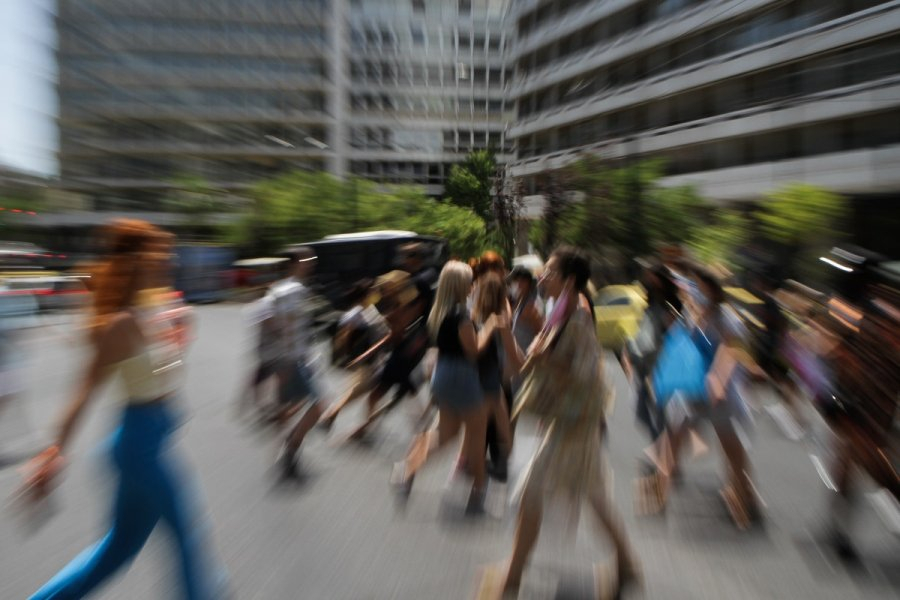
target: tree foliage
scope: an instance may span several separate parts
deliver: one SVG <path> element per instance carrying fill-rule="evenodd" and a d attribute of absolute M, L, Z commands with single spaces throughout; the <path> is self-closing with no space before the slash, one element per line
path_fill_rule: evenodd
<path fill-rule="evenodd" d="M 353 178 L 343 181 L 323 172 L 296 171 L 260 183 L 250 192 L 254 203 L 250 211 L 229 231 L 229 240 L 241 246 L 249 254 L 260 255 L 276 252 L 288 244 L 316 240 L 328 235 L 352 232 L 388 229 L 410 230 L 420 234 L 441 236 L 449 240 L 452 254 L 464 257 L 480 253 L 490 242 L 484 222 L 469 209 L 427 198 L 417 187 L 383 186 L 367 180 Z"/>
<path fill-rule="evenodd" d="M 769 241 L 783 248 L 782 259 L 789 271 L 815 279 L 815 269 L 811 268 L 817 257 L 827 252 L 830 247 L 843 236 L 842 225 L 849 213 L 849 207 L 845 198 L 810 184 L 794 183 L 770 192 L 752 215 L 759 224 L 762 233 Z"/>
<path fill-rule="evenodd" d="M 486 223 L 492 222 L 493 216 L 492 188 L 497 171 L 497 165 L 493 154 L 487 150 L 478 150 L 470 153 L 463 162 L 452 167 L 445 186 L 445 195 L 447 199 L 461 207 L 469 208 Z"/>

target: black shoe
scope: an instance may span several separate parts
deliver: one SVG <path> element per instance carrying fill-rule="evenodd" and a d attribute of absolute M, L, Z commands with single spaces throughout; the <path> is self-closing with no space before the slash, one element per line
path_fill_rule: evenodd
<path fill-rule="evenodd" d="M 501 460 L 497 461 L 492 461 L 488 464 L 487 471 L 489 476 L 500 483 L 507 483 L 508 479 L 508 462 L 505 460 Z"/>
<path fill-rule="evenodd" d="M 405 506 L 409 499 L 416 474 L 405 477 L 406 466 L 404 462 L 395 463 L 390 482 L 399 504 Z"/>
<path fill-rule="evenodd" d="M 861 561 L 860 557 L 855 547 L 847 535 L 839 532 L 832 533 L 830 542 L 832 547 L 842 562 L 849 565 L 858 565 Z"/>
<path fill-rule="evenodd" d="M 280 472 L 282 477 L 286 479 L 296 479 L 299 475 L 297 455 L 297 450 L 290 450 L 286 444 L 282 446 L 276 461 L 276 465 Z"/>

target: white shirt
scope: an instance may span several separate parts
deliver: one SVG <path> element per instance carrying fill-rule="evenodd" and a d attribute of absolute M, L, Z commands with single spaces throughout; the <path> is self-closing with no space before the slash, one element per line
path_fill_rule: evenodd
<path fill-rule="evenodd" d="M 274 314 L 279 323 L 282 334 L 284 356 L 290 359 L 301 361 L 307 359 L 310 353 L 310 346 L 312 339 L 312 317 L 310 313 L 308 288 L 296 279 L 292 277 L 275 283 L 270 288 L 268 293 L 274 304 Z"/>

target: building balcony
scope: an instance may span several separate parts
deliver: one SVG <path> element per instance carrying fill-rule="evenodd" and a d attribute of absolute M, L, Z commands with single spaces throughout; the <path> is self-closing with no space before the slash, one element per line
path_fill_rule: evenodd
<path fill-rule="evenodd" d="M 636 104 L 644 103 L 743 74 L 817 55 L 830 50 L 877 38 L 897 31 L 897 19 L 900 15 L 900 0 L 880 6 L 795 33 L 677 69 L 621 87 L 605 90 L 591 97 L 556 106 L 519 120 L 510 130 L 510 137 L 516 138 L 543 130 L 554 128 Z"/>
<path fill-rule="evenodd" d="M 712 26 L 758 10 L 768 4 L 772 4 L 773 0 L 710 0 L 704 3 L 652 22 L 641 28 L 582 51 L 562 58 L 531 72 L 519 76 L 510 87 L 512 96 L 517 97 L 613 62 L 630 55 L 649 50 L 689 35 L 699 28 Z M 609 2 L 596 5 L 588 5 L 582 11 L 589 10 L 598 11 L 600 7 L 608 7 L 614 3 Z M 573 30 L 588 24 L 573 19 Z M 633 4 L 633 2 L 619 2 L 618 4 Z M 715 11 L 711 17 L 708 11 Z"/>
<path fill-rule="evenodd" d="M 598 154 L 612 161 L 630 156 L 659 154 L 679 148 L 780 130 L 883 111 L 900 106 L 900 75 L 881 80 L 761 105 L 747 109 L 624 136 L 615 136 L 596 143 L 572 147 L 516 161 L 511 164 L 513 175 L 523 176 L 562 167 L 576 160 L 583 154 Z"/>
<path fill-rule="evenodd" d="M 180 156 L 185 155 L 217 158 L 250 157 L 277 158 L 320 158 L 330 156 L 332 150 L 309 147 L 288 148 L 262 143 L 258 144 L 236 143 L 203 143 L 168 141 L 96 141 L 79 143 L 78 147 L 72 146 L 67 149 L 64 154 L 72 157 L 94 155 L 163 156 Z"/>
<path fill-rule="evenodd" d="M 161 67 L 150 69 L 139 69 L 123 67 L 95 67 L 90 69 L 91 75 L 100 78 L 111 86 L 125 88 L 129 87 L 194 88 L 273 90 L 291 91 L 296 90 L 322 91 L 330 89 L 332 85 L 327 78 L 316 75 L 294 75 L 285 73 L 237 71 L 225 69 L 182 69 Z M 82 90 L 96 88 L 96 83 L 64 71 L 60 75 L 59 88 L 61 94 L 74 89 Z"/>
<path fill-rule="evenodd" d="M 462 111 L 458 114 L 446 113 L 442 115 L 389 111 L 366 111 L 364 112 L 354 112 L 350 118 L 350 126 L 390 127 L 401 123 L 405 126 L 416 127 L 424 129 L 468 129 L 474 126 L 477 130 L 496 132 L 504 131 L 507 123 L 499 116 L 488 116 L 483 113 L 476 113 L 474 117 L 467 111 Z"/>
<path fill-rule="evenodd" d="M 439 82 L 428 85 L 419 85 L 403 83 L 395 84 L 382 84 L 353 80 L 352 93 L 364 93 L 389 95 L 396 94 L 406 94 L 424 97 L 442 96 L 448 93 L 452 93 L 459 97 L 465 95 L 469 96 L 474 95 L 490 99 L 499 100 L 505 99 L 507 95 L 502 85 L 498 83 L 490 85 L 481 84 L 471 85 L 471 81 L 461 79 L 456 86 L 457 81 L 445 82 L 442 86 Z"/>
<path fill-rule="evenodd" d="M 399 161 L 406 162 L 425 162 L 430 163 L 441 162 L 445 163 L 458 162 L 465 159 L 470 150 L 461 149 L 457 152 L 450 152 L 442 150 L 410 149 L 400 149 L 392 150 L 351 148 L 348 153 L 348 160 L 376 162 L 380 161 L 395 162 Z M 494 155 L 499 164 L 506 164 L 513 161 L 515 157 L 511 154 L 501 154 Z M 484 148 L 472 148 L 476 150 Z"/>
<path fill-rule="evenodd" d="M 803 182 L 818 186 L 840 194 L 857 195 L 896 191 L 900 186 L 900 144 L 881 148 L 822 154 L 804 158 L 772 162 L 687 174 L 664 178 L 660 184 L 667 186 L 691 185 L 704 197 L 718 201 L 734 201 L 757 200 L 767 192 L 790 183 Z"/>
<path fill-rule="evenodd" d="M 268 122 L 284 124 L 319 124 L 329 126 L 333 124 L 333 117 L 322 111 L 243 107 L 213 107 L 200 105 L 187 107 L 166 106 L 132 103 L 103 102 L 84 106 L 61 106 L 59 119 L 63 124 L 74 122 L 87 122 L 115 118 L 141 119 L 151 121 L 173 121 L 188 120 L 206 122 L 231 122 L 235 123 L 252 122 Z"/>

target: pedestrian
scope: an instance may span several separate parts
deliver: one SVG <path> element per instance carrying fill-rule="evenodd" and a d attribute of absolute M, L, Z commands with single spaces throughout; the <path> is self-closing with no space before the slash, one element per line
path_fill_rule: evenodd
<path fill-rule="evenodd" d="M 581 502 L 587 499 L 616 549 L 618 592 L 638 579 L 638 568 L 620 518 L 612 505 L 605 472 L 602 438 L 607 401 L 612 392 L 604 373 L 601 350 L 595 334 L 593 308 L 587 289 L 591 269 L 587 259 L 579 250 L 563 247 L 556 250 L 549 259 L 541 283 L 547 295 L 555 299 L 554 310 L 526 356 L 514 352 L 525 379 L 517 400 L 517 409 L 534 413 L 542 419 L 543 439 L 528 469 L 523 488 L 513 549 L 503 582 L 503 594 L 515 594 L 518 590 L 524 569 L 538 537 L 546 500 L 562 494 L 567 500 L 573 525 L 578 516 Z M 518 348 L 509 329 L 502 329 L 505 343 L 511 354 Z"/>
<path fill-rule="evenodd" d="M 897 471 L 898 450 L 896 425 L 900 404 L 900 279 L 877 267 L 884 258 L 862 249 L 853 248 L 833 255 L 844 263 L 838 284 L 838 293 L 827 302 L 828 347 L 825 353 L 833 374 L 833 386 L 820 406 L 834 433 L 833 494 L 830 499 L 829 515 L 830 541 L 840 558 L 850 563 L 858 562 L 860 558 L 851 538 L 853 513 L 860 494 L 859 475 L 865 474 L 883 490 L 878 493 L 889 503 L 900 501 L 900 476 Z"/>
<path fill-rule="evenodd" d="M 47 495 L 64 463 L 64 458 L 76 426 L 101 385 L 112 376 L 120 379 L 126 392 L 119 426 L 112 437 L 112 462 L 118 477 L 109 532 L 96 544 L 81 554 L 32 596 L 32 600 L 83 597 L 89 595 L 137 555 L 161 519 L 170 527 L 178 554 L 182 597 L 190 599 L 222 598 L 223 589 L 215 589 L 206 560 L 206 553 L 192 508 L 188 481 L 175 449 L 172 434 L 176 426 L 175 408 L 185 347 L 175 342 L 187 339 L 176 332 L 183 314 L 153 313 L 136 306 L 141 290 L 159 285 L 155 279 L 171 259 L 171 239 L 147 222 L 120 218 L 108 228 L 109 247 L 105 262 L 95 273 L 92 281 L 93 305 L 88 333 L 92 355 L 69 405 L 65 409 L 54 443 L 28 463 L 24 492 L 28 498 L 39 499 Z"/>
<path fill-rule="evenodd" d="M 749 410 L 740 392 L 742 382 L 747 375 L 759 376 L 762 372 L 742 347 L 745 334 L 739 318 L 727 305 L 724 291 L 717 277 L 704 267 L 694 264 L 688 275 L 696 292 L 682 299 L 691 309 L 690 321 L 683 328 L 669 330 L 662 353 L 668 352 L 666 346 L 676 339 L 683 340 L 679 356 L 668 355 L 659 357 L 654 375 L 654 398 L 667 416 L 667 431 L 658 444 L 659 466 L 657 473 L 644 481 L 643 495 L 658 497 L 659 509 L 664 506 L 671 482 L 681 477 L 681 451 L 691 432 L 703 423 L 712 423 L 727 465 L 727 483 L 720 493 L 736 525 L 742 530 L 761 520 L 762 515 L 752 480 L 751 467 L 746 447 L 738 431 L 739 423 L 748 421 Z M 664 375 L 678 369 L 689 375 L 691 385 L 675 384 L 676 389 L 668 389 Z"/>
<path fill-rule="evenodd" d="M 340 318 L 333 351 L 342 365 L 354 373 L 354 383 L 341 400 L 326 411 L 320 422 L 323 429 L 330 431 L 338 415 L 348 404 L 370 392 L 377 382 L 379 362 L 383 352 L 369 352 L 370 349 L 388 336 L 390 332 L 387 322 L 375 307 L 372 301 L 376 293 L 372 280 L 365 280 L 356 284 L 349 294 L 349 301 L 353 306 Z"/>
<path fill-rule="evenodd" d="M 307 433 L 312 429 L 322 416 L 322 409 L 320 388 L 314 374 L 312 344 L 314 337 L 311 309 L 311 294 L 305 283 L 314 271 L 317 260 L 315 252 L 310 247 L 301 247 L 290 253 L 287 265 L 289 276 L 271 286 L 268 292 L 273 300 L 275 318 L 281 332 L 283 358 L 279 367 L 283 383 L 279 396 L 283 407 L 279 416 L 281 422 L 286 422 L 302 410 L 302 415 L 290 430 L 279 453 L 276 462 L 285 477 L 297 476 L 297 453 Z"/>
<path fill-rule="evenodd" d="M 438 273 L 428 262 L 429 250 L 423 242 L 412 242 L 401 247 L 400 250 L 403 264 L 402 270 L 408 273 L 417 289 L 422 300 L 422 312 L 426 319 L 434 300 L 434 289 L 437 283 Z"/>
<path fill-rule="evenodd" d="M 511 327 L 513 336 L 519 348 L 526 352 L 544 325 L 543 306 L 538 296 L 537 281 L 533 273 L 525 267 L 515 267 L 508 277 L 509 285 L 508 293 L 512 304 L 512 316 Z M 512 415 L 512 404 L 521 386 L 522 378 L 514 367 L 514 362 L 502 351 L 504 378 L 503 394 L 509 414 Z M 493 438 L 489 434 L 488 441 L 488 452 L 490 456 L 497 456 L 497 450 Z M 511 443 L 515 440 L 515 419 L 510 420 Z M 497 474 L 493 464 L 488 469 L 496 479 Z"/>
<path fill-rule="evenodd" d="M 508 462 L 512 447 L 512 437 L 508 404 L 503 397 L 503 361 L 499 333 L 495 333 L 478 357 L 479 377 L 488 413 L 489 422 L 493 428 L 493 435 L 487 438 L 488 445 L 493 442 L 496 446 L 491 463 L 491 474 L 501 482 L 507 480 Z M 507 298 L 507 286 L 498 273 L 492 271 L 483 276 L 480 284 L 481 290 L 472 315 L 477 331 L 483 330 L 489 320 L 501 318 L 509 321 L 509 306 Z"/>
<path fill-rule="evenodd" d="M 506 480 L 506 467 L 512 442 L 511 432 L 508 441 L 500 439 L 506 435 L 498 429 L 503 428 L 504 432 L 508 429 L 506 425 L 498 425 L 494 419 L 493 412 L 489 410 L 486 437 L 486 447 L 490 462 L 489 471 L 494 478 L 502 482 Z M 479 259 L 471 295 L 470 313 L 474 314 L 475 309 L 480 303 L 481 290 L 486 279 L 492 275 L 499 276 L 502 282 L 507 276 L 505 261 L 496 251 L 488 250 L 483 253 Z M 504 298 L 503 303 L 504 307 L 503 314 L 507 315 L 512 314 L 508 298 Z M 465 458 L 461 456 L 457 463 L 457 470 L 464 470 L 466 466 Z M 501 398 L 507 408 L 506 413 L 509 414 L 511 409 L 511 397 Z M 503 353 L 500 348 L 501 359 Z M 503 363 L 507 362 L 502 358 Z"/>
<path fill-rule="evenodd" d="M 651 441 L 656 441 L 665 429 L 664 417 L 658 409 L 650 388 L 649 379 L 653 372 L 665 334 L 682 310 L 682 304 L 677 287 L 668 269 L 660 264 L 644 263 L 642 278 L 647 297 L 647 307 L 645 311 L 637 335 L 626 343 L 622 361 L 625 372 L 634 385 L 636 397 L 636 418 L 646 429 Z"/>
<path fill-rule="evenodd" d="M 441 271 L 435 302 L 427 322 L 428 331 L 437 348 L 437 360 L 431 383 L 432 400 L 439 412 L 437 429 L 415 439 L 405 460 L 395 465 L 394 482 L 404 498 L 408 497 L 416 474 L 436 451 L 446 447 L 457 435 L 462 426 L 465 430 L 463 453 L 467 457 L 473 481 L 466 512 L 475 515 L 483 510 L 486 487 L 486 479 L 484 455 L 487 413 L 478 370 L 478 356 L 489 344 L 497 327 L 495 319 L 490 318 L 478 334 L 465 306 L 472 284 L 473 276 L 471 268 L 459 261 L 449 261 Z"/>
<path fill-rule="evenodd" d="M 422 313 L 422 298 L 408 273 L 401 271 L 393 271 L 377 279 L 376 288 L 381 298 L 376 305 L 385 318 L 390 332 L 359 358 L 357 362 L 367 360 L 376 353 L 389 348 L 389 355 L 379 370 L 374 387 L 367 397 L 368 411 L 366 420 L 350 434 L 350 439 L 362 439 L 377 420 L 407 395 L 414 395 L 419 389 L 412 376 L 428 350 L 428 336 L 425 319 Z M 383 404 L 379 403 L 392 389 L 396 389 L 392 400 Z"/>
<path fill-rule="evenodd" d="M 543 327 L 543 311 L 538 297 L 537 282 L 531 271 L 524 267 L 515 267 L 508 276 L 509 286 L 509 295 L 512 301 L 512 330 L 517 343 L 522 350 L 527 351 L 534 339 Z"/>
<path fill-rule="evenodd" d="M 258 416 L 262 418 L 269 405 L 265 393 L 269 383 L 275 380 L 277 390 L 282 386 L 281 377 L 283 373 L 280 368 L 283 354 L 280 336 L 281 332 L 275 313 L 275 305 L 273 296 L 267 294 L 246 307 L 243 314 L 250 327 L 254 341 L 255 359 L 256 365 L 238 400 L 239 415 L 248 407 L 254 408 Z"/>
<path fill-rule="evenodd" d="M 788 319 L 777 296 L 777 283 L 770 277 L 761 275 L 757 277 L 756 287 L 763 301 L 761 313 L 763 327 L 757 347 L 757 362 L 769 380 L 794 421 L 787 429 L 795 439 L 802 438 L 808 426 L 802 407 L 799 389 L 791 377 L 786 352 L 790 331 Z M 772 413 L 778 421 L 778 413 Z"/>

